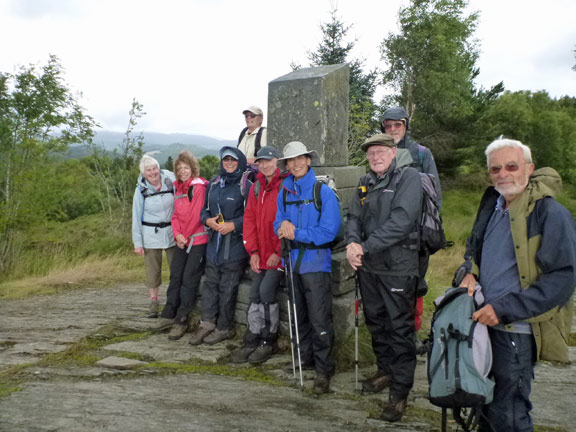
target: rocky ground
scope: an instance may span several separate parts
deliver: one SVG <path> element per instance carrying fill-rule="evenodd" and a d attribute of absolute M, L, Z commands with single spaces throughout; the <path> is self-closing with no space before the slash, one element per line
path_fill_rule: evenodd
<path fill-rule="evenodd" d="M 146 291 L 136 285 L 104 289 L 88 289 L 23 300 L 0 300 L 0 431 L 156 431 L 179 430 L 211 431 L 434 431 L 440 428 L 439 410 L 429 404 L 426 398 L 427 388 L 424 359 L 419 360 L 416 381 L 407 414 L 400 423 L 390 424 L 374 419 L 387 395 L 363 396 L 355 392 L 354 370 L 338 372 L 332 381 L 332 393 L 319 397 L 310 393 L 314 373 L 305 372 L 305 388 L 301 389 L 293 379 L 289 353 L 278 355 L 261 367 L 238 366 L 227 363 L 229 352 L 240 344 L 240 337 L 214 346 L 191 347 L 186 336 L 180 341 L 168 341 L 166 334 L 155 334 L 146 330 L 155 321 L 143 318 L 147 305 Z M 563 367 L 546 364 L 538 365 L 533 389 L 534 419 L 540 431 L 575 431 L 576 393 L 576 363 Z M 98 366 L 98 361 L 110 357 L 146 362 L 126 369 Z M 361 371 L 361 377 L 372 372 L 371 368 Z M 576 350 L 572 348 L 572 359 L 576 362 Z"/>

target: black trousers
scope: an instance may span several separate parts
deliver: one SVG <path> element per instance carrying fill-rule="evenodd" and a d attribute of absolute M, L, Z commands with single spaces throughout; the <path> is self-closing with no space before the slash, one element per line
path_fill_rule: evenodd
<path fill-rule="evenodd" d="M 332 296 L 330 274 L 325 272 L 315 272 L 303 274 L 293 274 L 294 280 L 295 296 L 300 344 L 302 363 L 313 363 L 317 373 L 332 376 L 335 368 L 333 356 L 334 336 L 332 309 Z"/>
<path fill-rule="evenodd" d="M 414 315 L 418 277 L 400 277 L 371 274 L 364 271 L 358 272 L 366 325 L 371 333 L 373 350 L 376 357 L 378 369 L 393 376 L 392 383 L 390 389 L 390 395 L 400 399 L 407 396 L 413 386 L 416 363 L 416 353 L 414 340 L 415 326 Z"/>
<path fill-rule="evenodd" d="M 241 260 L 230 263 L 227 263 L 217 266 L 210 263 L 206 263 L 205 276 L 205 280 L 202 291 L 202 320 L 216 324 L 217 330 L 228 330 L 234 327 L 234 316 L 239 283 L 247 264 L 247 260 Z"/>
<path fill-rule="evenodd" d="M 186 248 L 181 249 L 176 246 L 171 264 L 170 275 L 170 282 L 167 291 L 167 297 L 166 304 L 161 315 L 162 318 L 175 318 L 178 323 L 186 324 L 188 320 L 198 293 L 201 278 L 204 271 L 205 261 L 206 243 L 192 247 L 189 253 L 186 252 Z"/>

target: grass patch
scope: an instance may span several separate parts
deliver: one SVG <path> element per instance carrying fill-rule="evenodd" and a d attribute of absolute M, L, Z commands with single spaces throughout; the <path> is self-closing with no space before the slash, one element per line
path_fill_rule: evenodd
<path fill-rule="evenodd" d="M 27 364 L 25 365 L 19 365 L 11 367 L 1 372 L 0 373 L 0 398 L 8 396 L 13 393 L 22 390 L 22 385 L 24 380 L 21 376 L 21 372 L 28 368 L 31 365 Z"/>
<path fill-rule="evenodd" d="M 53 294 L 88 287 L 108 287 L 123 283 L 130 283 L 144 278 L 144 262 L 140 257 L 124 254 L 105 258 L 93 257 L 87 258 L 82 263 L 73 264 L 69 267 L 59 268 L 54 269 L 44 276 L 32 277 L 0 283 L 0 298 L 9 299 L 16 299 L 27 298 L 39 295 Z"/>
<path fill-rule="evenodd" d="M 245 380 L 269 384 L 279 386 L 287 386 L 286 382 L 266 373 L 266 368 L 250 367 L 237 367 L 221 364 L 205 364 L 201 362 L 181 363 L 152 362 L 152 363 L 140 367 L 140 369 L 151 369 L 169 374 L 184 373 L 203 373 L 240 378 Z"/>

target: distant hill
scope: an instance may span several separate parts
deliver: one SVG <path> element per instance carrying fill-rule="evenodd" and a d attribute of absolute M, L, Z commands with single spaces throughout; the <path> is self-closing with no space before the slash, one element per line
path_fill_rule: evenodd
<path fill-rule="evenodd" d="M 220 148 L 224 146 L 236 146 L 236 141 L 230 140 L 226 140 L 199 135 L 175 133 L 168 134 L 153 132 L 143 132 L 144 142 L 143 148 L 145 152 L 151 154 L 158 160 L 161 165 L 165 163 L 170 155 L 174 160 L 180 151 L 185 150 L 191 151 L 196 157 L 201 158 L 207 155 L 217 155 Z M 99 131 L 95 133 L 94 143 L 105 150 L 111 152 L 118 147 L 124 137 L 124 133 L 108 131 Z M 79 144 L 70 147 L 68 157 L 75 158 L 80 158 L 91 154 L 90 148 L 83 144 Z"/>

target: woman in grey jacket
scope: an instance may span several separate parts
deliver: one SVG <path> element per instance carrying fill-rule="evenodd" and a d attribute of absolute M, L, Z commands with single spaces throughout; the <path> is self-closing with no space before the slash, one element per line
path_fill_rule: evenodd
<path fill-rule="evenodd" d="M 162 251 L 164 250 L 170 266 L 175 244 L 171 224 L 174 205 L 173 182 L 175 179 L 173 173 L 166 170 L 160 170 L 158 162 L 148 155 L 144 155 L 140 162 L 140 174 L 133 199 L 132 224 L 132 235 L 134 247 L 134 253 L 144 257 L 146 270 L 146 286 L 149 290 L 150 302 L 148 318 L 157 318 L 159 306 L 158 295 L 161 283 L 162 257 Z"/>

